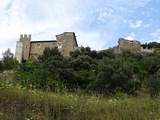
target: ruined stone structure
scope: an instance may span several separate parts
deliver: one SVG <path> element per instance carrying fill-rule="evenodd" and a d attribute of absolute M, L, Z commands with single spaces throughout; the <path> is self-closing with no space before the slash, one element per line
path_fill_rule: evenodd
<path fill-rule="evenodd" d="M 117 46 L 110 49 L 108 50 L 113 50 L 115 54 L 116 53 L 122 53 L 124 51 L 129 51 L 137 53 L 152 53 L 157 51 L 153 48 L 149 48 L 146 46 L 140 45 L 142 44 L 138 41 L 134 40 L 128 40 L 123 38 L 119 38 L 118 45 Z"/>
<path fill-rule="evenodd" d="M 17 41 L 16 47 L 16 51 L 15 56 L 16 58 L 19 62 L 20 63 L 23 61 L 25 61 L 32 57 L 36 58 L 40 55 L 42 55 L 45 48 L 48 47 L 52 48 L 57 46 L 60 52 L 65 56 L 69 56 L 69 53 L 72 51 L 76 51 L 74 50 L 80 49 L 78 46 L 75 34 L 74 32 L 64 32 L 64 33 L 57 35 L 56 36 L 56 40 L 52 40 L 46 41 L 45 40 L 41 41 L 31 41 L 31 35 L 21 35 L 19 41 Z M 140 45 L 142 44 L 138 41 L 132 40 L 128 40 L 123 38 L 119 38 L 118 45 L 112 48 L 106 50 L 112 50 L 115 52 L 113 53 L 121 53 L 124 51 L 129 51 L 139 53 L 147 53 L 160 52 L 160 49 L 149 48 L 149 47 L 145 45 Z M 105 50 L 101 50 L 101 51 L 105 51 Z M 97 52 L 99 52 L 98 50 Z"/>
<path fill-rule="evenodd" d="M 120 53 L 124 51 L 130 51 L 137 52 L 141 52 L 141 43 L 138 41 L 132 41 L 121 38 L 120 38 L 118 42 L 118 46 L 115 47 L 114 50 L 115 53 Z"/>
<path fill-rule="evenodd" d="M 149 46 L 141 45 L 141 52 L 144 53 L 151 53 L 158 52 L 156 49 L 148 47 Z"/>
<path fill-rule="evenodd" d="M 16 48 L 15 56 L 16 58 L 19 62 L 20 64 L 23 61 L 25 61 L 32 57 L 36 58 L 40 55 L 42 55 L 45 48 L 48 47 L 53 48 L 57 46 L 62 55 L 67 56 L 69 56 L 69 53 L 74 50 L 79 49 L 77 42 L 76 37 L 74 32 L 65 32 L 63 33 L 55 36 L 57 40 L 53 40 L 45 41 L 46 40 L 40 41 L 31 41 L 31 35 L 21 35 L 19 41 L 17 41 Z"/>

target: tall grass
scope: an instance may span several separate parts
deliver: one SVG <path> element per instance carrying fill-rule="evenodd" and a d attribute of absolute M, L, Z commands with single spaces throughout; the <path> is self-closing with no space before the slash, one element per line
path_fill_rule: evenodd
<path fill-rule="evenodd" d="M 3 85 L 0 89 L 0 119 L 5 120 L 155 120 L 160 119 L 160 100 L 158 99 L 143 98 L 127 97 L 120 99 L 114 98 L 107 98 L 97 97 L 93 95 L 89 95 L 74 93 L 62 93 L 64 94 L 56 93 L 46 92 L 38 90 L 31 90 L 23 89 L 16 87 L 11 86 L 13 85 L 7 85 L 4 89 Z"/>

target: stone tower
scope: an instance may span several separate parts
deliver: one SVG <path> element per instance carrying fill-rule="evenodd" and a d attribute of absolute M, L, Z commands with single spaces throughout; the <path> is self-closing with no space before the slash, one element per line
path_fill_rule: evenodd
<path fill-rule="evenodd" d="M 51 48 L 58 47 L 59 50 L 63 56 L 69 56 L 69 54 L 71 51 L 75 51 L 77 49 L 81 49 L 78 46 L 75 34 L 74 32 L 65 32 L 63 33 L 55 36 L 57 40 L 50 40 L 46 41 L 46 40 L 35 41 L 31 41 L 31 35 L 20 35 L 20 38 L 18 42 L 17 40 L 15 56 L 16 58 L 19 62 L 20 64 L 23 61 L 25 61 L 33 57 L 37 59 L 38 56 L 43 54 L 43 52 L 47 46 L 48 47 Z"/>
<path fill-rule="evenodd" d="M 30 55 L 30 45 L 31 39 L 31 35 L 25 35 L 27 34 L 23 35 L 20 35 L 20 40 L 19 40 L 22 44 L 23 42 L 23 51 L 22 56 L 23 60 L 28 60 Z"/>
<path fill-rule="evenodd" d="M 65 56 L 69 56 L 69 53 L 72 51 L 76 51 L 74 50 L 78 49 L 78 46 L 75 34 L 74 32 L 64 32 L 64 33 L 57 35 L 56 34 L 57 42 L 57 47 L 58 47 L 60 52 Z"/>
<path fill-rule="evenodd" d="M 22 63 L 22 59 L 23 51 L 23 43 L 19 41 L 17 41 L 16 45 L 15 58 L 19 61 L 17 62 Z"/>

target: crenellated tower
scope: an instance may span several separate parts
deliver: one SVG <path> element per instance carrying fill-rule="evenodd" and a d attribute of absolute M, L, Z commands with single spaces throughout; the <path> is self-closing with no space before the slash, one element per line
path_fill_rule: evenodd
<path fill-rule="evenodd" d="M 69 56 L 69 53 L 72 51 L 76 51 L 74 50 L 80 49 L 78 46 L 75 34 L 74 32 L 64 32 L 64 33 L 57 35 L 56 36 L 57 40 L 49 40 L 31 41 L 31 35 L 21 34 L 20 37 L 19 41 L 17 41 L 16 48 L 15 56 L 16 58 L 19 62 L 20 63 L 24 62 L 31 58 L 37 58 L 38 56 L 43 54 L 43 52 L 47 46 L 48 47 L 53 48 L 57 46 L 62 55 L 67 56 Z"/>
<path fill-rule="evenodd" d="M 30 45 L 31 39 L 31 35 L 29 35 L 23 34 L 25 35 L 20 35 L 20 39 L 19 40 L 22 44 L 23 42 L 23 48 L 22 53 L 23 51 L 22 56 L 23 60 L 28 60 L 30 55 Z"/>

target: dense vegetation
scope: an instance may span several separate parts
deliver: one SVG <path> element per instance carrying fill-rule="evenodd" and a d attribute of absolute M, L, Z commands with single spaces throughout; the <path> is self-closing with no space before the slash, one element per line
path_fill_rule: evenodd
<path fill-rule="evenodd" d="M 72 92 L 79 89 L 86 93 L 97 93 L 105 95 L 113 95 L 119 92 L 136 95 L 142 92 L 148 92 L 151 97 L 156 97 L 159 95 L 160 87 L 160 53 L 150 53 L 146 54 L 138 53 L 134 53 L 126 51 L 120 54 L 114 54 L 112 50 L 97 52 L 92 50 L 88 47 L 85 48 L 83 47 L 79 50 L 70 53 L 70 57 L 63 57 L 56 47 L 51 49 L 47 47 L 44 51 L 43 55 L 39 56 L 37 60 L 33 58 L 22 64 L 18 65 L 15 59 L 13 59 L 13 55 L 9 49 L 3 54 L 3 60 L 1 61 L 0 68 L 3 69 L 3 68 L 7 69 L 16 68 L 17 73 L 17 78 L 23 87 L 35 89 L 41 89 L 51 91 L 61 92 L 66 91 Z M 160 44 L 151 43 L 148 45 L 157 46 Z"/>
<path fill-rule="evenodd" d="M 7 49 L 3 54 L 2 52 L 3 57 L 1 61 L 0 59 L 0 71 L 7 70 L 9 70 L 15 68 L 16 65 L 17 67 L 18 63 L 18 62 L 14 57 L 13 53 L 11 53 L 10 49 Z"/>
<path fill-rule="evenodd" d="M 72 93 L 67 93 L 63 94 L 57 93 L 51 92 L 53 93 L 36 90 L 30 90 L 13 87 L 9 85 L 5 87 L 7 88 L 0 87 L 0 119 L 3 120 L 158 120 L 160 117 L 159 111 L 160 113 L 160 99 L 156 99 L 133 97 L 129 97 L 125 96 L 122 98 L 114 97 L 116 98 L 102 98 L 102 96 L 97 97 L 93 95 L 92 96 L 86 95 L 80 92 Z"/>
<path fill-rule="evenodd" d="M 29 87 L 47 90 L 54 91 L 63 91 L 65 90 L 70 91 L 74 91 L 78 88 L 85 92 L 90 93 L 98 93 L 106 95 L 116 94 L 114 93 L 119 92 L 123 92 L 129 94 L 136 94 L 143 89 L 144 89 L 150 93 L 151 97 L 157 97 L 160 90 L 160 53 L 145 54 L 137 53 L 125 52 L 121 54 L 115 54 L 111 51 L 103 51 L 99 52 L 93 51 L 88 47 L 75 51 L 70 53 L 70 57 L 66 58 L 61 55 L 57 48 L 49 49 L 51 48 L 46 48 L 43 55 L 39 56 L 38 60 L 32 59 L 20 65 L 20 67 L 17 72 L 17 76 L 21 83 L 23 87 Z"/>
<path fill-rule="evenodd" d="M 58 119 L 94 119 L 114 119 L 112 120 L 121 119 L 127 120 L 130 119 L 160 119 L 159 112 L 160 110 L 159 99 L 150 99 L 148 96 L 152 98 L 159 98 L 160 86 L 160 53 L 134 53 L 126 51 L 120 54 L 114 54 L 113 51 L 103 51 L 97 52 L 92 50 L 88 47 L 85 47 L 70 53 L 70 57 L 63 57 L 57 48 L 46 48 L 42 56 L 39 56 L 38 60 L 33 58 L 24 63 L 20 64 L 14 59 L 12 54 L 9 49 L 3 53 L 3 58 L 0 62 L 0 69 L 4 74 L 4 71 L 12 69 L 15 73 L 15 74 L 7 76 L 13 82 L 3 81 L 7 78 L 2 76 L 0 78 L 0 119 L 8 120 L 11 119 L 15 120 L 20 119 L 33 120 L 49 119 L 47 120 Z"/>

